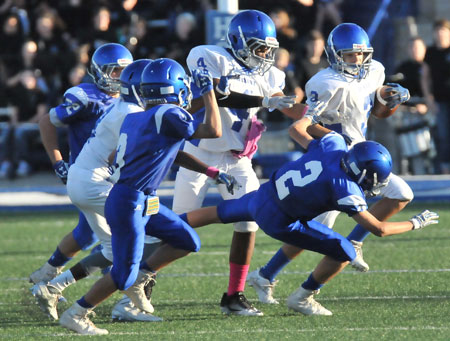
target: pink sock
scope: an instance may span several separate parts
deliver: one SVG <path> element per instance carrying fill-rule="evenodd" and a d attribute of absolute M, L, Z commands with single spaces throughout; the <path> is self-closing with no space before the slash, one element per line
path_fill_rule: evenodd
<path fill-rule="evenodd" d="M 230 262 L 230 274 L 228 290 L 227 295 L 230 296 L 234 294 L 239 291 L 243 292 L 245 288 L 245 284 L 246 278 L 248 273 L 249 265 L 241 265 L 233 263 Z"/>

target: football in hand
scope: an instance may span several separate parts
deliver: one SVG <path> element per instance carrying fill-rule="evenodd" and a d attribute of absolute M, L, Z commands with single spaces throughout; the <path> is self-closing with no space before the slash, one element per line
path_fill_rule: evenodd
<path fill-rule="evenodd" d="M 377 95 L 375 95 L 374 104 L 372 109 L 371 114 L 378 118 L 386 118 L 392 115 L 393 115 L 400 105 L 395 106 L 394 108 L 390 109 L 385 105 L 384 105 L 378 100 Z M 385 85 L 381 87 L 380 91 L 380 95 L 382 99 L 386 99 L 388 97 L 393 95 L 393 92 L 389 92 L 385 91 L 390 87 Z"/>

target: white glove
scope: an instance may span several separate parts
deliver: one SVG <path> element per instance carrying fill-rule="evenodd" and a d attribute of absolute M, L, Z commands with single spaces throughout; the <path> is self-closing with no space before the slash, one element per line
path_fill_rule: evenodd
<path fill-rule="evenodd" d="M 320 122 L 320 116 L 321 114 L 327 106 L 327 103 L 322 101 L 317 101 L 312 104 L 313 105 L 308 106 L 306 113 L 304 115 L 305 117 L 309 117 L 311 119 L 312 123 L 312 124 L 316 124 Z"/>
<path fill-rule="evenodd" d="M 437 213 L 426 210 L 421 213 L 415 216 L 410 219 L 413 225 L 413 230 L 421 229 L 422 228 L 428 225 L 432 224 L 436 224 L 440 221 L 436 220 L 440 217 Z"/>
<path fill-rule="evenodd" d="M 267 96 L 263 98 L 262 102 L 262 106 L 269 109 L 273 110 L 276 109 L 281 110 L 286 108 L 290 108 L 296 103 L 295 100 L 296 96 L 292 96 L 277 96 L 269 97 Z"/>

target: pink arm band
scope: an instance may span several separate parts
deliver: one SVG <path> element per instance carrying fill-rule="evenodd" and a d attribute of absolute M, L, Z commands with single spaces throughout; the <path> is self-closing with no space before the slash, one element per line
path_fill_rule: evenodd
<path fill-rule="evenodd" d="M 205 173 L 208 177 L 210 177 L 214 179 L 219 173 L 219 169 L 218 169 L 214 167 L 208 167 Z"/>

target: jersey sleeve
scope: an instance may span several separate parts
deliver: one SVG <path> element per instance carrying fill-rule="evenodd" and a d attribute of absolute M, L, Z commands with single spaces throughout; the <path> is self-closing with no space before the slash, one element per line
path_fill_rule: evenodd
<path fill-rule="evenodd" d="M 192 116 L 192 115 L 185 110 L 177 106 L 173 106 L 161 114 L 157 112 L 155 116 L 156 123 L 161 127 L 160 130 L 161 133 L 167 136 L 178 139 L 188 139 L 195 133 L 196 129 L 196 125 Z"/>
<path fill-rule="evenodd" d="M 335 194 L 336 196 L 335 200 L 337 205 L 337 210 L 344 212 L 351 216 L 359 212 L 366 211 L 368 208 L 368 206 L 363 193 L 360 187 L 355 183 L 349 180 L 347 181 L 341 179 L 341 182 L 335 186 L 336 188 Z"/>
<path fill-rule="evenodd" d="M 308 106 L 312 106 L 318 101 L 326 103 L 329 103 L 334 95 L 335 91 L 330 87 L 328 82 L 322 80 L 319 73 L 315 75 L 317 76 L 313 76 L 307 83 L 305 89 L 307 98 L 306 103 Z M 322 113 L 329 111 L 330 108 L 325 108 Z M 308 113 L 304 116 L 309 117 Z M 316 116 L 320 117 L 320 114 Z"/>
<path fill-rule="evenodd" d="M 284 72 L 273 66 L 272 66 L 268 73 L 268 83 L 270 91 L 269 95 L 267 96 L 271 96 L 277 93 L 282 92 L 285 87 L 285 84 L 286 76 Z"/>
<path fill-rule="evenodd" d="M 225 60 L 217 53 L 212 48 L 207 45 L 202 45 L 193 48 L 190 52 L 187 58 L 187 65 L 190 70 L 201 68 L 208 70 L 211 74 L 213 78 L 219 79 L 222 75 L 226 75 L 223 72 Z"/>
<path fill-rule="evenodd" d="M 54 108 L 50 109 L 50 118 L 52 123 L 56 126 L 60 126 L 68 123 L 85 109 L 89 101 L 88 96 L 84 90 L 80 87 L 72 87 L 65 92 L 64 96 L 63 103 Z"/>

